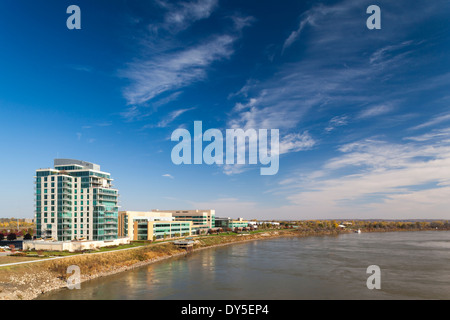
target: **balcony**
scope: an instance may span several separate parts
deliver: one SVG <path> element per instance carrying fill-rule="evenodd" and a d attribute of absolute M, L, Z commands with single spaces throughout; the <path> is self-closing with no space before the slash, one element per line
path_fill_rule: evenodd
<path fill-rule="evenodd" d="M 118 217 L 117 213 L 105 213 L 104 215 L 105 219 L 112 219 L 116 220 Z"/>
<path fill-rule="evenodd" d="M 109 226 L 105 226 L 103 229 L 103 230 L 108 231 L 118 231 L 118 229 L 117 225 L 113 226 L 115 225 L 111 225 Z"/>
<path fill-rule="evenodd" d="M 98 188 L 100 189 L 95 189 L 97 190 L 97 194 L 107 195 L 116 196 L 118 195 L 118 190 L 110 188 L 105 190 L 106 189 Z"/>
<path fill-rule="evenodd" d="M 59 187 L 58 192 L 63 194 L 68 195 L 68 194 L 71 195 L 72 191 L 70 188 L 60 188 Z"/>
<path fill-rule="evenodd" d="M 89 183 L 96 185 L 101 185 L 103 184 L 101 180 L 98 178 L 90 178 Z"/>
<path fill-rule="evenodd" d="M 63 212 L 65 213 L 58 213 L 58 217 L 61 218 L 72 218 L 72 214 L 68 212 Z"/>
<path fill-rule="evenodd" d="M 102 201 L 110 201 L 117 202 L 117 195 L 109 195 L 97 194 L 97 200 Z"/>

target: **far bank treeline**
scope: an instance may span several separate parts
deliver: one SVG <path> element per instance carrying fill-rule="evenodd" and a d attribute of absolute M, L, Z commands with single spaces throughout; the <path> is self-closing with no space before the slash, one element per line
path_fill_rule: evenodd
<path fill-rule="evenodd" d="M 450 221 L 446 220 L 420 221 L 401 221 L 397 220 L 393 221 L 378 221 L 370 220 L 366 221 L 362 220 L 310 220 L 306 221 L 280 221 L 280 228 L 294 228 L 302 231 L 315 230 L 313 231 L 324 230 L 350 230 L 354 229 L 355 231 L 359 229 L 362 231 L 382 231 L 423 230 L 450 230 Z M 263 229 L 272 227 L 269 223 L 260 225 Z"/>

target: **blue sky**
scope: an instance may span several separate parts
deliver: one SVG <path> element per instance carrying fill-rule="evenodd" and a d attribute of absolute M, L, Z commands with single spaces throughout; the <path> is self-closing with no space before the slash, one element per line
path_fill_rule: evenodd
<path fill-rule="evenodd" d="M 100 164 L 103 170 L 111 173 L 120 192 L 122 210 L 139 210 L 185 208 L 214 208 L 219 216 L 269 219 L 378 218 L 450 218 L 450 54 L 449 1 L 255 1 L 198 0 L 194 1 L 121 1 L 5 0 L 0 2 L 0 119 L 2 176 L 0 185 L 1 217 L 33 217 L 33 177 L 37 168 L 52 167 L 54 158 L 75 158 Z M 203 128 L 280 129 L 280 170 L 275 176 L 260 176 L 260 165 L 173 165 L 170 154 L 176 143 L 169 140 L 174 129 L 185 128 L 192 132 L 195 120 L 203 121 Z M 68 30 L 66 8 L 74 3 L 81 8 L 81 30 Z M 366 28 L 367 7 L 373 4 L 381 8 L 381 31 Z"/>

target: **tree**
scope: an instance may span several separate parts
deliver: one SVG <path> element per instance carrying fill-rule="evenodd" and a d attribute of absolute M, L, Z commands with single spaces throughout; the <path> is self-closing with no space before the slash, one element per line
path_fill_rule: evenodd
<path fill-rule="evenodd" d="M 0 241 L 3 241 L 5 237 L 6 236 L 2 233 L 0 233 Z"/>
<path fill-rule="evenodd" d="M 32 240 L 32 235 L 29 233 L 28 233 L 24 236 L 24 240 Z"/>
<path fill-rule="evenodd" d="M 9 235 L 8 233 L 7 239 L 8 241 L 12 241 L 17 239 L 17 237 L 15 233 L 10 233 Z"/>

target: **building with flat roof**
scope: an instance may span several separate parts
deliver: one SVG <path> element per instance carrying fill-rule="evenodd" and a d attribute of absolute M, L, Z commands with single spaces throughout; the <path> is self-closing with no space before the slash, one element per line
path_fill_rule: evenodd
<path fill-rule="evenodd" d="M 35 218 L 38 238 L 52 238 L 59 241 L 65 241 L 79 239 L 102 241 L 118 239 L 118 190 L 113 187 L 110 173 L 101 171 L 99 165 L 83 161 L 71 159 L 54 159 L 54 168 L 36 170 L 35 180 L 36 200 Z"/>
<path fill-rule="evenodd" d="M 232 229 L 237 228 L 244 228 L 249 226 L 249 222 L 248 221 L 243 219 L 244 218 L 239 218 L 235 220 L 229 217 L 225 218 L 221 218 L 217 217 L 215 220 L 215 227 L 218 228 L 226 229 L 228 228 Z"/>
<path fill-rule="evenodd" d="M 190 236 L 192 232 L 192 221 L 177 221 L 170 212 L 153 212 L 120 211 L 119 214 L 119 236 L 128 237 L 133 240 L 155 240 L 175 238 L 185 236 Z"/>
<path fill-rule="evenodd" d="M 176 221 L 192 221 L 192 231 L 195 235 L 195 233 L 199 233 L 203 231 L 207 231 L 215 227 L 215 210 L 211 209 L 205 210 L 196 209 L 194 210 L 161 210 L 164 212 L 170 212 Z M 151 211 L 154 212 L 159 212 L 158 208 Z"/>

